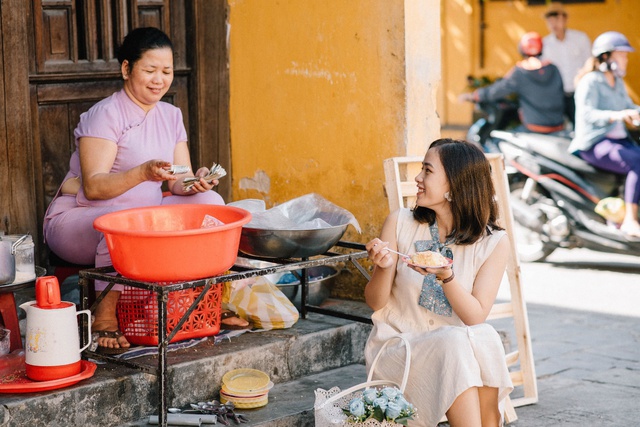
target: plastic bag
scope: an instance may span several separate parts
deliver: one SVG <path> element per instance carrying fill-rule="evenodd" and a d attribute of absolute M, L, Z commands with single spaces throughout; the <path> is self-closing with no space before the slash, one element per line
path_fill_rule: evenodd
<path fill-rule="evenodd" d="M 229 203 L 229 205 L 239 207 L 250 211 L 253 219 L 245 226 L 253 228 L 277 230 L 313 230 L 321 228 L 328 228 L 350 224 L 360 233 L 361 229 L 357 220 L 350 212 L 330 202 L 318 194 L 312 193 L 293 199 L 267 210 L 263 201 L 252 199 L 247 199 Z"/>
<path fill-rule="evenodd" d="M 263 277 L 234 281 L 226 283 L 223 293 L 223 302 L 228 309 L 236 312 L 239 316 L 252 322 L 257 329 L 284 329 L 293 326 L 299 318 L 299 313 L 294 305 L 278 287 Z"/>
<path fill-rule="evenodd" d="M 625 215 L 625 204 L 624 200 L 619 198 L 613 197 L 606 197 L 608 198 L 601 199 L 594 209 L 596 213 L 608 220 L 619 224 L 622 223 Z"/>

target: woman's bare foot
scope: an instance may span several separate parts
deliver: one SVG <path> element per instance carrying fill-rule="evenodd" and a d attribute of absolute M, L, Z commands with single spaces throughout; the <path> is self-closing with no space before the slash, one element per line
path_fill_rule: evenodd
<path fill-rule="evenodd" d="M 97 341 L 99 348 L 114 349 L 125 349 L 130 347 L 130 344 L 118 329 L 118 324 L 116 314 L 116 306 L 121 292 L 111 291 L 105 295 L 103 299 L 97 307 L 95 311 L 95 319 L 92 323 L 92 332 L 99 334 Z M 96 293 L 99 296 L 101 292 Z"/>
<path fill-rule="evenodd" d="M 234 312 L 230 310 L 222 310 L 221 319 L 222 329 L 247 329 L 250 327 L 250 323 L 246 320 L 240 317 Z"/>
<path fill-rule="evenodd" d="M 99 334 L 97 341 L 98 347 L 114 349 L 125 349 L 130 347 L 130 344 L 118 329 L 117 320 L 113 322 L 103 321 L 98 322 L 97 320 L 92 325 L 92 332 Z"/>

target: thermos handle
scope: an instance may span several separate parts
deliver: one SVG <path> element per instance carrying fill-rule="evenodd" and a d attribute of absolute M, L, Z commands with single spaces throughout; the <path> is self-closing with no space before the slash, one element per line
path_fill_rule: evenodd
<path fill-rule="evenodd" d="M 46 301 L 46 305 L 44 306 L 49 306 L 54 304 L 56 303 L 54 300 L 54 287 L 52 286 L 47 286 L 46 289 L 47 296 Z"/>
<path fill-rule="evenodd" d="M 76 313 L 76 315 L 86 314 L 87 318 L 87 336 L 89 337 L 88 342 L 88 343 L 83 347 L 78 351 L 82 352 L 90 346 L 92 342 L 91 335 L 91 311 L 89 310 L 81 310 Z"/>

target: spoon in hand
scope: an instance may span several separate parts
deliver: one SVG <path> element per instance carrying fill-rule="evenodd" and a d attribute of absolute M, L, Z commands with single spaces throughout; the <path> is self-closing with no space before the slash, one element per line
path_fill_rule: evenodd
<path fill-rule="evenodd" d="M 399 255 L 407 259 L 411 259 L 411 257 L 409 255 L 393 250 L 386 247 L 382 249 Z"/>

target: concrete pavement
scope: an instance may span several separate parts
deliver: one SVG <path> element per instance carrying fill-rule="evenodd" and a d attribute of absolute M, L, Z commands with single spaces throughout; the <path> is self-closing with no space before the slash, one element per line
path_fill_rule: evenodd
<path fill-rule="evenodd" d="M 516 408 L 518 420 L 510 425 L 518 427 L 563 426 L 589 427 L 594 426 L 640 426 L 640 341 L 640 318 L 604 314 L 533 304 L 528 304 L 528 311 L 536 371 L 539 400 L 537 404 Z"/>
<path fill-rule="evenodd" d="M 636 317 L 640 317 L 640 256 L 624 255 L 596 252 L 585 249 L 560 249 L 551 254 L 544 263 L 521 263 L 523 296 L 527 302 L 565 308 Z M 503 284 L 497 298 L 509 298 L 508 287 Z"/>
<path fill-rule="evenodd" d="M 639 426 L 640 422 L 640 264 L 638 257 L 606 254 L 583 250 L 561 250 L 552 255 L 546 263 L 521 264 L 523 291 L 527 306 L 538 387 L 539 403 L 516 409 L 518 420 L 510 425 L 517 427 L 562 426 Z M 504 297 L 509 294 L 503 287 L 498 297 Z M 495 326 L 500 329 L 499 321 Z"/>
<path fill-rule="evenodd" d="M 515 427 L 589 427 L 594 426 L 603 427 L 640 426 L 640 311 L 640 298 L 627 294 L 637 308 L 635 316 L 605 313 L 601 306 L 599 311 L 569 308 L 589 305 L 593 299 L 600 300 L 604 307 L 616 308 L 616 301 L 625 299 L 620 289 L 626 290 L 630 282 L 635 284 L 635 293 L 640 289 L 640 269 L 635 258 L 619 256 L 601 267 L 589 260 L 603 258 L 601 254 L 565 251 L 555 255 L 551 263 L 525 264 L 521 265 L 524 296 L 544 303 L 526 302 L 536 371 L 539 402 L 535 404 L 516 408 L 518 419 L 509 425 Z M 607 272 L 611 267 L 617 271 L 609 274 L 611 281 L 607 292 L 591 295 L 602 286 L 597 280 L 590 281 L 586 278 L 593 277 L 595 272 Z M 499 330 L 512 334 L 512 322 L 509 318 L 490 322 Z M 555 295 L 568 293 L 567 289 L 582 285 L 582 290 L 567 301 L 557 302 Z M 346 302 L 350 312 L 361 311 L 366 314 L 367 309 L 352 302 Z M 573 262 L 585 263 L 584 267 L 577 271 Z M 516 388 L 512 397 L 521 396 L 522 388 Z M 510 336 L 511 343 L 515 343 L 515 337 Z M 555 286 L 556 293 L 548 291 Z M 439 427 L 444 427 L 449 424 L 443 423 Z"/>

